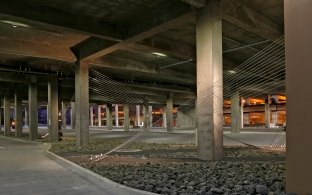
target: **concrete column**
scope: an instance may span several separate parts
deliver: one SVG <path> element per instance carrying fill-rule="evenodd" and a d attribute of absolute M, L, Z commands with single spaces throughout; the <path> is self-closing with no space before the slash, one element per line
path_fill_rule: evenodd
<path fill-rule="evenodd" d="M 267 100 L 265 103 L 265 126 L 266 128 L 270 128 L 270 95 L 268 95 Z"/>
<path fill-rule="evenodd" d="M 119 122 L 118 111 L 118 104 L 115 104 L 115 126 L 118 127 L 119 126 Z"/>
<path fill-rule="evenodd" d="M 75 102 L 71 102 L 71 129 L 75 129 L 76 115 Z"/>
<path fill-rule="evenodd" d="M 29 115 L 29 138 L 33 140 L 38 139 L 38 115 L 37 96 L 37 79 L 35 76 L 31 76 L 28 91 L 28 97 Z"/>
<path fill-rule="evenodd" d="M 167 118 L 166 114 L 167 110 L 166 106 L 162 109 L 164 109 L 163 112 L 163 116 L 162 114 L 163 120 L 163 127 L 166 128 L 167 126 L 167 122 L 166 118 Z"/>
<path fill-rule="evenodd" d="M 242 107 L 240 100 L 239 92 L 235 92 L 231 97 L 231 133 L 239 133 L 241 128 L 242 128 L 242 115 L 241 111 Z"/>
<path fill-rule="evenodd" d="M 148 109 L 149 109 L 148 105 L 148 101 L 144 101 L 143 105 L 143 109 L 144 125 L 144 131 L 148 131 L 150 130 L 149 119 L 149 114 Z"/>
<path fill-rule="evenodd" d="M 112 118 L 112 113 L 113 107 L 112 109 L 112 104 L 107 104 L 106 107 L 106 116 L 107 128 L 108 130 L 112 130 L 113 129 Z"/>
<path fill-rule="evenodd" d="M 222 66 L 222 20 L 220 14 L 220 0 L 209 0 L 205 8 L 199 11 L 197 15 L 196 35 L 197 65 L 197 81 L 198 125 L 198 151 L 199 159 L 206 160 L 219 160 L 222 158 L 223 150 L 223 99 Z"/>
<path fill-rule="evenodd" d="M 173 133 L 173 93 L 170 93 L 170 94 L 167 99 L 166 104 L 166 122 L 167 132 L 171 133 L 172 131 Z"/>
<path fill-rule="evenodd" d="M 153 127 L 153 117 L 152 110 L 152 106 L 149 106 L 149 121 L 150 127 Z"/>
<path fill-rule="evenodd" d="M 129 131 L 130 124 L 129 115 L 129 104 L 124 104 L 124 109 L 123 107 L 124 113 L 124 131 Z"/>
<path fill-rule="evenodd" d="M 94 126 L 94 114 L 93 107 L 92 105 L 89 109 L 90 115 L 89 113 L 90 119 L 90 126 Z"/>
<path fill-rule="evenodd" d="M 24 109 L 24 124 L 25 126 L 29 126 L 29 122 L 27 121 L 29 121 L 28 114 L 27 106 L 25 106 Z"/>
<path fill-rule="evenodd" d="M 0 93 L 0 132 L 2 129 L 2 98 Z"/>
<path fill-rule="evenodd" d="M 76 63 L 75 70 L 75 92 L 76 114 L 76 142 L 77 146 L 88 145 L 89 143 L 89 73 L 88 64 L 85 62 L 79 61 Z"/>
<path fill-rule="evenodd" d="M 22 136 L 23 118 L 22 101 L 21 91 L 19 86 L 17 84 L 15 92 L 15 135 L 16 137 L 20 137 Z"/>
<path fill-rule="evenodd" d="M 66 114 L 67 106 L 66 102 L 63 102 L 62 100 L 62 128 L 65 129 L 66 129 Z"/>
<path fill-rule="evenodd" d="M 285 28 L 286 60 L 286 89 L 287 102 L 286 106 L 287 114 L 287 129 L 286 138 L 287 142 L 286 159 L 286 190 L 288 193 L 292 192 L 300 195 L 312 193 L 312 187 L 311 183 L 312 179 L 312 157 L 310 149 L 312 148 L 312 133 L 311 129 L 312 109 L 312 100 L 311 102 L 312 92 L 311 87 L 312 79 L 311 75 L 312 69 L 311 63 L 312 59 L 312 51 L 311 49 L 312 41 L 311 37 L 312 33 L 312 20 L 308 18 L 312 18 L 312 4 L 311 0 L 302 0 L 298 1 L 290 0 L 285 0 L 284 3 Z"/>
<path fill-rule="evenodd" d="M 101 110 L 102 106 L 100 105 L 98 105 L 98 126 L 101 127 L 102 125 L 101 121 L 102 119 L 101 114 Z"/>
<path fill-rule="evenodd" d="M 11 132 L 11 128 L 10 113 L 10 101 L 7 93 L 6 95 L 5 93 L 3 102 L 4 112 L 4 134 L 5 136 L 9 136 Z"/>
<path fill-rule="evenodd" d="M 59 141 L 58 128 L 58 86 L 58 79 L 55 77 L 50 77 L 48 83 L 48 109 L 47 107 L 48 113 L 48 123 L 49 141 L 52 142 L 57 142 Z"/>
<path fill-rule="evenodd" d="M 139 126 L 141 122 L 140 117 L 140 105 L 136 105 L 136 120 L 137 126 Z"/>

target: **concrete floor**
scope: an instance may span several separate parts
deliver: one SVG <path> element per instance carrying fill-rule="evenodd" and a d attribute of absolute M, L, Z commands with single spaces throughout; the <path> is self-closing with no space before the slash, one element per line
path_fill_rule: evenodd
<path fill-rule="evenodd" d="M 110 183 L 100 182 L 94 182 L 80 176 L 69 168 L 63 165 L 57 163 L 44 155 L 43 152 L 47 150 L 48 145 L 24 141 L 18 141 L 0 136 L 0 194 L 17 195 L 25 194 L 26 195 L 54 195 L 58 194 L 75 195 L 83 195 L 88 194 L 97 195 L 105 195 L 126 194 L 130 195 L 141 194 L 136 191 L 120 188 Z"/>

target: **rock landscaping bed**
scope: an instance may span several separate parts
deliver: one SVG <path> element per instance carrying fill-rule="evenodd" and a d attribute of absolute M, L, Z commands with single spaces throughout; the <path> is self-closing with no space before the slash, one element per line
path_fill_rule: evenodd
<path fill-rule="evenodd" d="M 123 143 L 125 139 L 92 139 L 88 147 L 80 148 L 75 146 L 74 137 L 64 137 L 62 142 L 55 144 L 51 147 L 51 151 L 72 161 L 94 172 L 121 184 L 135 188 L 161 194 L 202 194 L 200 195 L 220 194 L 285 194 L 285 161 L 284 163 L 285 152 L 265 150 L 250 146 L 246 147 L 230 146 L 224 148 L 224 160 L 217 162 L 207 162 L 196 159 L 196 146 L 192 144 L 157 144 L 139 143 L 133 142 L 122 148 L 108 155 L 104 154 Z"/>

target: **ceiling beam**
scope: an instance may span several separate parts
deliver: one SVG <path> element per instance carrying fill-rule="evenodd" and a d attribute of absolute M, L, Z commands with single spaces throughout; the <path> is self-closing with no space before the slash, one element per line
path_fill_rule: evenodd
<path fill-rule="evenodd" d="M 117 30 L 117 26 L 91 17 L 80 15 L 76 15 L 66 12 L 44 6 L 37 5 L 37 6 L 32 5 L 24 1 L 12 0 L 1 0 L 0 15 L 5 17 L 10 16 L 19 19 L 31 21 L 31 23 L 46 24 L 52 25 L 62 29 L 76 32 L 86 34 L 97 37 L 110 40 L 119 41 L 123 40 L 122 34 Z"/>
<path fill-rule="evenodd" d="M 149 74 L 153 76 L 158 76 L 160 81 L 169 81 L 186 84 L 192 84 L 192 85 L 196 83 L 196 79 L 194 75 L 187 73 L 168 70 L 163 70 L 158 68 L 154 65 L 151 65 L 137 61 L 111 56 L 105 56 L 105 57 L 98 59 L 92 60 L 91 59 L 90 64 L 94 66 L 105 67 L 111 69 L 121 70 L 125 71 L 129 71 L 129 74 L 133 74 L 137 73 L 140 74 L 144 73 L 145 74 Z"/>
<path fill-rule="evenodd" d="M 114 44 L 110 41 L 99 39 L 95 42 L 94 40 L 88 44 L 84 44 L 80 49 L 80 54 L 79 58 L 82 60 L 88 60 L 98 58 L 105 55 L 113 52 L 120 49 L 123 49 L 132 44 L 139 41 L 152 36 L 158 34 L 174 27 L 182 24 L 189 20 L 193 14 L 190 6 L 189 5 L 179 1 L 175 1 L 168 4 L 153 11 L 148 14 L 137 19 L 127 24 L 127 37 L 124 41 Z M 94 52 L 92 53 L 93 54 L 86 52 L 90 50 Z"/>
<path fill-rule="evenodd" d="M 252 8 L 239 2 L 235 0 L 220 0 L 221 11 L 222 19 L 240 28 L 264 38 L 274 41 L 282 35 L 282 29 L 276 24 L 269 19 Z M 206 6 L 206 0 L 181 0 L 197 8 L 202 8 Z"/>
<path fill-rule="evenodd" d="M 28 57 L 41 58 L 50 59 L 69 62 L 73 62 L 77 59 L 76 58 L 69 49 L 64 48 L 60 48 L 53 46 L 34 43 L 33 43 L 26 41 L 21 41 L 10 39 L 4 37 L 0 37 L 0 53 L 15 55 Z"/>
<path fill-rule="evenodd" d="M 141 41 L 126 48 L 126 50 L 134 50 L 141 51 L 145 53 L 150 53 L 157 52 L 166 54 L 167 56 L 179 59 L 185 60 L 192 59 L 196 59 L 196 48 L 186 43 L 181 42 L 172 40 L 158 36 L 154 36 L 154 37 L 147 38 Z"/>
<path fill-rule="evenodd" d="M 223 20 L 235 25 L 236 26 L 260 36 L 266 39 L 272 40 L 276 40 L 278 38 L 282 35 L 281 30 L 278 25 L 273 22 L 255 10 L 234 0 L 221 0 L 221 11 Z"/>

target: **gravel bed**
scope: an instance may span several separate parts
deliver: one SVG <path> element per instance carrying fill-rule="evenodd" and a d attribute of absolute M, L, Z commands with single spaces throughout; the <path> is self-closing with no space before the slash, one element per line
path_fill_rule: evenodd
<path fill-rule="evenodd" d="M 140 143 L 133 142 L 120 150 L 102 158 L 100 154 L 104 154 L 114 148 L 123 143 L 124 139 L 95 139 L 90 141 L 90 145 L 84 148 L 76 147 L 74 142 L 74 138 L 69 137 L 65 137 L 63 141 L 52 146 L 51 151 L 72 161 L 92 171 L 121 184 L 135 188 L 161 194 L 198 194 L 202 195 L 223 194 L 258 194 L 263 195 L 268 194 L 272 195 L 285 194 L 285 152 L 265 150 L 254 147 L 230 146 L 224 147 L 224 160 L 217 162 L 205 162 L 197 159 L 196 145 L 192 144 L 162 144 Z M 95 161 L 97 156 L 100 156 L 101 160 Z"/>
<path fill-rule="evenodd" d="M 281 194 L 285 194 L 285 165 L 283 161 L 249 162 L 251 161 L 235 162 L 230 162 L 220 161 L 216 163 L 198 162 L 168 162 L 166 161 L 158 162 L 153 159 L 150 160 L 153 161 L 142 164 L 135 163 L 131 164 L 110 164 L 98 162 L 83 162 L 77 163 L 82 166 L 121 184 L 135 188 L 161 194 L 201 194 L 199 195 L 220 194 Z"/>

